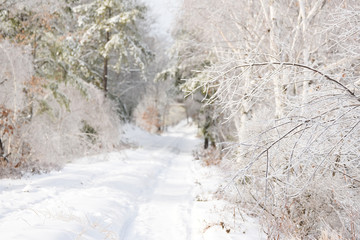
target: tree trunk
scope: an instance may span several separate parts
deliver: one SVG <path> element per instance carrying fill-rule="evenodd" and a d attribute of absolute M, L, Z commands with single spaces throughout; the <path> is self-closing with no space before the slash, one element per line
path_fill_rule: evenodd
<path fill-rule="evenodd" d="M 107 95 L 108 89 L 107 85 L 108 81 L 108 56 L 105 56 L 104 61 L 103 79 L 103 87 L 105 95 L 106 97 Z M 106 34 L 106 42 L 107 44 L 110 40 L 110 31 L 107 31 Z M 111 18 L 111 9 L 108 9 L 108 17 Z"/>
<path fill-rule="evenodd" d="M 207 149 L 209 145 L 209 141 L 208 137 L 205 137 L 204 140 L 204 149 Z"/>
<path fill-rule="evenodd" d="M 0 157 L 4 156 L 5 154 L 4 155 L 5 152 L 3 146 L 1 138 L 0 140 Z"/>
<path fill-rule="evenodd" d="M 278 56 L 281 52 L 281 45 L 279 46 L 277 42 L 279 38 L 279 32 L 280 30 L 278 24 L 278 14 L 279 8 L 278 10 L 276 5 L 275 7 L 275 2 L 271 1 L 269 6 L 270 34 L 270 48 L 271 52 L 270 54 L 274 56 Z M 284 104 L 285 98 L 284 100 L 283 87 L 282 89 L 283 81 L 281 73 L 280 75 L 276 75 L 272 76 L 273 80 L 273 85 L 275 109 L 275 118 L 282 118 L 284 114 L 283 112 Z"/>
<path fill-rule="evenodd" d="M 35 63 L 36 57 L 37 43 L 37 39 L 36 28 L 34 34 L 33 50 L 33 59 Z"/>
<path fill-rule="evenodd" d="M 108 73 L 108 57 L 106 56 L 104 60 L 104 64 L 103 77 L 103 87 L 105 95 L 106 97 L 107 93 L 108 89 L 107 89 Z M 108 33 L 107 34 L 108 36 Z"/>

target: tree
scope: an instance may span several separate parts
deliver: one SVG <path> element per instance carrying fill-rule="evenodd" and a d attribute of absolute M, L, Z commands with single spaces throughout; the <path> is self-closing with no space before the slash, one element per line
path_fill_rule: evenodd
<path fill-rule="evenodd" d="M 108 89 L 109 65 L 114 71 L 126 70 L 132 60 L 143 70 L 145 66 L 146 61 L 150 55 L 150 51 L 146 47 L 141 41 L 136 25 L 137 21 L 142 18 L 145 8 L 131 1 L 105 0 L 107 1 L 96 0 L 77 6 L 74 10 L 78 15 L 79 31 L 83 33 L 80 39 L 80 51 L 76 54 L 79 58 L 79 65 L 83 78 L 102 88 L 106 94 Z M 100 66 L 102 61 L 102 69 Z"/>

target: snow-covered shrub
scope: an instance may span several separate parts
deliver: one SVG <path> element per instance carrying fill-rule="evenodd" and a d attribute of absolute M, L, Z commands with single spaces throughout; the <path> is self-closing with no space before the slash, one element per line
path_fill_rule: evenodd
<path fill-rule="evenodd" d="M 163 131 L 169 121 L 167 119 L 169 115 L 169 110 L 172 104 L 176 101 L 168 96 L 172 93 L 169 93 L 172 84 L 169 80 L 168 82 L 157 82 L 149 83 L 141 101 L 137 106 L 134 111 L 134 120 L 137 125 L 147 131 L 154 133 L 158 133 Z"/>
<path fill-rule="evenodd" d="M 153 106 L 147 106 L 145 110 L 142 112 L 140 117 L 137 117 L 137 122 L 136 120 L 137 125 L 147 131 L 152 133 L 156 133 L 160 132 L 161 128 L 161 121 L 159 112 L 155 105 L 151 105 Z"/>
<path fill-rule="evenodd" d="M 203 149 L 199 149 L 193 153 L 194 157 L 196 160 L 200 160 L 202 163 L 202 165 L 207 166 L 217 165 L 221 163 L 222 158 L 221 154 L 221 150 L 218 149 L 214 147 L 209 147 L 211 148 Z"/>
<path fill-rule="evenodd" d="M 35 157 L 47 162 L 62 163 L 69 161 L 73 158 L 89 154 L 93 154 L 99 151 L 108 151 L 115 148 L 119 145 L 119 135 L 120 123 L 115 113 L 115 110 L 110 100 L 106 99 L 102 91 L 89 84 L 85 89 L 87 90 L 87 97 L 82 96 L 76 88 L 70 85 L 63 84 L 59 86 L 61 90 L 70 101 L 69 110 L 59 105 L 54 99 L 46 101 L 49 107 L 49 112 L 36 115 L 31 122 L 31 127 L 28 134 L 29 139 L 34 135 L 38 137 L 34 139 L 33 149 Z"/>
<path fill-rule="evenodd" d="M 26 95 L 24 92 L 25 84 L 31 77 L 34 72 L 29 49 L 25 47 L 15 46 L 6 41 L 2 41 L 0 44 L 0 131 L 1 149 L 0 153 L 1 163 L 1 167 L 0 176 L 7 176 L 15 174 L 20 171 L 20 167 L 28 171 L 32 171 L 33 164 L 28 162 L 24 164 L 30 156 L 30 142 L 24 139 L 23 132 L 27 130 L 28 126 L 29 106 L 26 101 Z"/>
<path fill-rule="evenodd" d="M 103 92 L 90 84 L 82 83 L 82 90 L 86 92 L 85 97 L 77 87 L 63 82 L 54 82 L 34 75 L 30 52 L 26 47 L 17 46 L 4 41 L 0 45 L 0 128 L 0 137 L 2 145 L 1 156 L 1 176 L 17 176 L 27 172 L 39 172 L 52 169 L 61 165 L 75 157 L 96 153 L 100 151 L 108 151 L 115 148 L 119 145 L 119 121 L 112 102 L 104 96 Z M 62 94 L 60 98 L 56 94 Z"/>

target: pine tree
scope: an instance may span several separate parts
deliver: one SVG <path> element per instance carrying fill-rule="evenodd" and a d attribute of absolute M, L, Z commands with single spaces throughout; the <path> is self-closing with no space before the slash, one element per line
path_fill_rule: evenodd
<path fill-rule="evenodd" d="M 74 9 L 78 16 L 79 31 L 83 34 L 80 39 L 79 64 L 79 68 L 84 79 L 102 88 L 106 94 L 108 90 L 108 80 L 110 67 L 117 72 L 121 70 L 126 70 L 132 62 L 139 66 L 143 72 L 145 64 L 151 53 L 141 41 L 136 25 L 137 21 L 143 17 L 145 7 L 138 5 L 131 1 L 111 0 L 94 0 L 89 3 L 80 5 Z"/>

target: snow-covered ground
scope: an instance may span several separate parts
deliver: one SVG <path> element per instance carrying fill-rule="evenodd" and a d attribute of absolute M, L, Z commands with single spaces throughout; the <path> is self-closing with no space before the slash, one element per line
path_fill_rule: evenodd
<path fill-rule="evenodd" d="M 223 217 L 223 213 L 218 213 L 213 209 L 225 203 L 220 200 L 199 201 L 199 196 L 203 199 L 205 194 L 210 194 L 217 182 L 209 176 L 213 170 L 209 168 L 205 169 L 192 158 L 192 151 L 200 142 L 195 136 L 196 128 L 183 122 L 162 136 L 151 135 L 129 125 L 125 127 L 128 142 L 134 142 L 138 147 L 117 152 L 84 158 L 67 165 L 62 171 L 48 174 L 32 176 L 16 180 L 4 179 L 0 180 L 0 240 L 37 240 L 41 239 L 52 240 L 85 239 L 155 240 L 218 239 L 246 239 L 260 239 L 258 224 L 251 218 L 244 224 L 244 233 L 226 233 L 227 228 L 218 217 Z"/>

